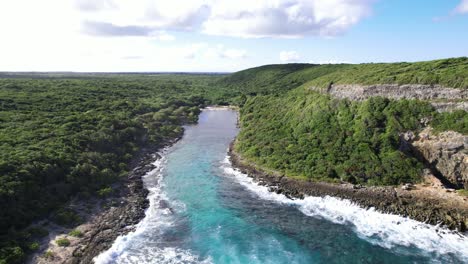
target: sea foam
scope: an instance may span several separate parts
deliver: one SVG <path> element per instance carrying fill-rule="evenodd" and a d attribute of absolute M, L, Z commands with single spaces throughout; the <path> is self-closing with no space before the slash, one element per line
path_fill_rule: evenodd
<path fill-rule="evenodd" d="M 226 174 L 234 176 L 237 181 L 246 188 L 257 195 L 262 199 L 273 201 L 282 204 L 295 206 L 303 213 L 308 216 L 321 218 L 339 224 L 350 224 L 357 235 L 373 244 L 390 249 L 396 249 L 402 246 L 419 248 L 430 256 L 437 256 L 443 259 L 445 254 L 452 254 L 466 263 L 468 263 L 468 238 L 466 235 L 437 226 L 430 225 L 397 215 L 380 213 L 373 208 L 369 209 L 362 208 L 349 200 L 327 196 L 323 197 L 306 197 L 303 199 L 289 199 L 284 195 L 271 192 L 268 187 L 260 185 L 247 175 L 232 167 L 228 157 L 223 162 L 222 168 Z"/>
<path fill-rule="evenodd" d="M 171 209 L 167 208 L 163 208 L 159 207 L 160 201 L 167 200 L 166 194 L 163 190 L 161 182 L 164 168 L 167 161 L 164 153 L 160 153 L 162 157 L 154 162 L 155 168 L 144 176 L 145 187 L 150 191 L 148 196 L 149 202 L 149 206 L 145 213 L 145 217 L 136 227 L 134 231 L 122 236 L 119 236 L 112 245 L 111 248 L 94 258 L 94 262 L 97 264 L 118 263 L 122 264 L 127 263 L 156 263 L 167 264 L 190 263 L 211 263 L 211 259 L 200 260 L 198 257 L 188 250 L 172 247 L 158 247 L 157 245 L 151 246 L 147 245 L 142 237 L 148 232 L 155 235 L 161 233 L 174 225 L 174 219 Z M 185 210 L 184 204 L 175 201 L 173 204 L 175 210 L 180 211 Z M 143 243 L 141 246 L 135 247 L 135 243 Z"/>

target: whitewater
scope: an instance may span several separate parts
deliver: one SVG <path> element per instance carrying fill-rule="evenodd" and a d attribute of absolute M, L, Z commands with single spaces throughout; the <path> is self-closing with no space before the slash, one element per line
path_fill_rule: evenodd
<path fill-rule="evenodd" d="M 330 197 L 306 197 L 302 199 L 290 199 L 283 195 L 270 192 L 266 186 L 259 185 L 248 176 L 233 168 L 226 154 L 228 146 L 238 132 L 236 125 L 237 114 L 234 110 L 226 109 L 222 111 L 211 109 L 202 111 L 198 125 L 186 127 L 184 138 L 172 147 L 160 153 L 161 158 L 154 162 L 155 168 L 144 177 L 145 186 L 150 190 L 148 197 L 150 204 L 145 217 L 136 227 L 134 232 L 117 238 L 112 247 L 95 258 L 97 264 L 110 263 L 377 263 L 468 263 L 468 239 L 466 235 L 399 216 L 377 212 L 373 209 L 364 209 L 347 200 Z"/>

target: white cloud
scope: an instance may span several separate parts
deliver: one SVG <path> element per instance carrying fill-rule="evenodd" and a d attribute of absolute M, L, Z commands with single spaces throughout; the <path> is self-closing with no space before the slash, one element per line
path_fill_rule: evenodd
<path fill-rule="evenodd" d="M 300 56 L 298 52 L 294 51 L 282 51 L 281 53 L 280 51 L 279 57 L 280 61 L 287 63 L 288 62 L 296 62 L 300 60 Z"/>
<path fill-rule="evenodd" d="M 162 1 L 148 0 L 100 0 L 95 2 L 88 0 L 78 0 L 78 9 L 92 12 L 82 12 L 83 20 L 89 22 L 83 24 L 84 32 L 108 36 L 112 33 L 119 35 L 123 33 L 131 35 L 146 35 L 149 30 L 168 30 L 199 31 L 207 34 L 247 38 L 278 37 L 296 38 L 308 35 L 331 36 L 342 34 L 371 13 L 371 5 L 375 0 L 254 0 L 190 0 L 166 0 Z"/>
<path fill-rule="evenodd" d="M 268 37 L 284 37 L 295 38 L 307 35 L 333 36 L 341 34 L 370 14 L 373 0 L 292 0 L 276 1 L 260 0 L 256 1 L 246 0 L 238 0 L 236 1 L 215 1 L 211 6 L 211 13 L 208 19 L 202 25 L 204 33 L 214 35 L 220 35 L 249 38 Z"/>
<path fill-rule="evenodd" d="M 153 31 L 155 32 L 151 32 L 149 36 L 158 40 L 163 41 L 172 41 L 176 39 L 176 37 L 170 34 L 169 34 L 165 31 Z"/>
<path fill-rule="evenodd" d="M 112 9 L 116 8 L 116 6 L 113 1 L 114 0 L 74 0 L 75 4 L 75 5 L 78 9 L 83 11 L 90 12 L 102 10 L 107 9 Z"/>
<path fill-rule="evenodd" d="M 468 0 L 462 0 L 460 4 L 456 7 L 455 11 L 458 13 L 463 14 L 468 13 Z"/>
<path fill-rule="evenodd" d="M 265 54 L 251 54 L 246 50 L 233 46 L 221 46 L 210 43 L 199 44 L 204 38 L 197 33 L 204 34 L 254 38 L 263 37 L 299 37 L 307 35 L 321 35 L 328 36 L 343 33 L 351 26 L 370 14 L 373 0 L 260 0 L 253 1 L 241 0 L 100 0 L 44 0 L 40 1 L 22 0 L 0 1 L 0 33 L 2 37 L 0 53 L 0 70 L 65 70 L 88 71 L 111 71 L 198 70 L 202 69 L 223 71 L 245 68 L 254 64 L 274 62 L 275 58 Z M 295 60 L 293 55 L 288 57 L 290 61 Z"/>
<path fill-rule="evenodd" d="M 95 3 L 88 0 L 76 0 L 81 4 L 77 5 L 78 9 L 82 17 L 82 22 L 83 32 L 95 35 L 101 33 L 105 36 L 112 36 L 112 32 L 118 35 L 122 35 L 122 30 L 125 34 L 135 36 L 139 35 L 146 36 L 148 31 L 163 30 L 196 31 L 199 28 L 202 22 L 206 20 L 211 8 L 205 4 L 206 0 L 164 0 L 160 1 L 152 0 L 100 0 Z M 90 10 L 94 12 L 80 12 Z"/>

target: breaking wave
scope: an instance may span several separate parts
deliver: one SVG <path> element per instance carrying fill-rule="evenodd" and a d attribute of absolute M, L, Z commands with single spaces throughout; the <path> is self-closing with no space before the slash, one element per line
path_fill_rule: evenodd
<path fill-rule="evenodd" d="M 425 252 L 430 256 L 435 256 L 443 260 L 445 254 L 450 254 L 468 264 L 468 238 L 466 235 L 437 226 L 430 225 L 397 215 L 380 213 L 373 209 L 365 209 L 348 200 L 328 196 L 322 197 L 306 197 L 303 199 L 289 199 L 284 195 L 271 192 L 268 187 L 260 185 L 247 175 L 232 167 L 228 157 L 223 162 L 222 168 L 226 174 L 234 176 L 237 181 L 246 188 L 256 194 L 262 199 L 273 201 L 278 203 L 297 207 L 302 213 L 308 216 L 321 218 L 339 224 L 351 224 L 354 230 L 359 237 L 368 241 L 373 244 L 386 248 L 401 251 L 405 254 L 404 250 L 399 250 L 399 248 L 406 247 L 419 248 Z"/>
<path fill-rule="evenodd" d="M 172 228 L 176 225 L 173 211 L 181 211 L 185 210 L 185 205 L 179 202 L 171 202 L 171 207 L 161 205 L 167 203 L 167 197 L 163 190 L 161 182 L 164 168 L 167 161 L 165 156 L 161 155 L 162 157 L 154 162 L 155 168 L 144 176 L 145 185 L 149 191 L 148 199 L 150 203 L 148 208 L 145 213 L 145 218 L 136 226 L 134 231 L 117 238 L 109 250 L 106 251 L 94 258 L 94 262 L 98 264 L 117 263 L 121 264 L 132 263 L 153 263 L 168 264 L 211 263 L 210 259 L 201 260 L 189 250 L 164 245 L 164 240 L 157 237 L 162 237 L 165 231 Z M 151 233 L 151 238 L 146 235 Z"/>

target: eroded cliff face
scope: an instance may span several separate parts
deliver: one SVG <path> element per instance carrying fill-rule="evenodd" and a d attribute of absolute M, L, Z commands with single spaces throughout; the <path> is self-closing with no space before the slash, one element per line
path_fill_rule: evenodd
<path fill-rule="evenodd" d="M 422 131 L 416 136 L 412 136 L 412 133 L 406 134 L 404 139 L 408 141 L 411 145 L 413 150 L 418 157 L 425 162 L 427 166 L 431 169 L 436 176 L 453 187 L 468 189 L 468 136 L 466 136 L 456 132 L 450 131 L 443 132 L 439 134 L 434 134 L 430 126 Z"/>
<path fill-rule="evenodd" d="M 427 166 L 442 182 L 454 188 L 461 188 L 468 189 L 468 136 L 451 131 L 444 132 L 436 135 L 429 126 L 417 135 L 415 135 L 411 132 L 402 135 L 402 150 L 408 150 L 408 148 L 421 160 L 425 162 Z M 365 100 L 371 97 L 381 96 L 386 98 L 399 100 L 402 99 L 424 100 L 430 102 L 438 111 L 443 112 L 458 110 L 463 110 L 468 111 L 468 89 L 461 89 L 449 88 L 438 85 L 421 85 L 409 84 L 405 85 L 391 84 L 365 85 L 349 84 L 351 85 L 333 84 L 326 89 L 322 89 L 311 87 L 310 89 L 324 93 L 327 93 L 336 98 L 357 101 Z"/>
<path fill-rule="evenodd" d="M 438 85 L 421 85 L 409 84 L 405 85 L 391 84 L 365 85 L 358 85 L 354 84 L 348 85 L 339 85 L 331 85 L 326 89 L 319 89 L 312 87 L 311 89 L 327 93 L 336 98 L 359 101 L 367 99 L 371 97 L 378 96 L 394 99 L 414 99 L 430 101 L 435 108 L 439 111 L 451 111 L 460 109 L 463 110 L 468 111 L 468 89 L 461 89 L 449 88 Z"/>

